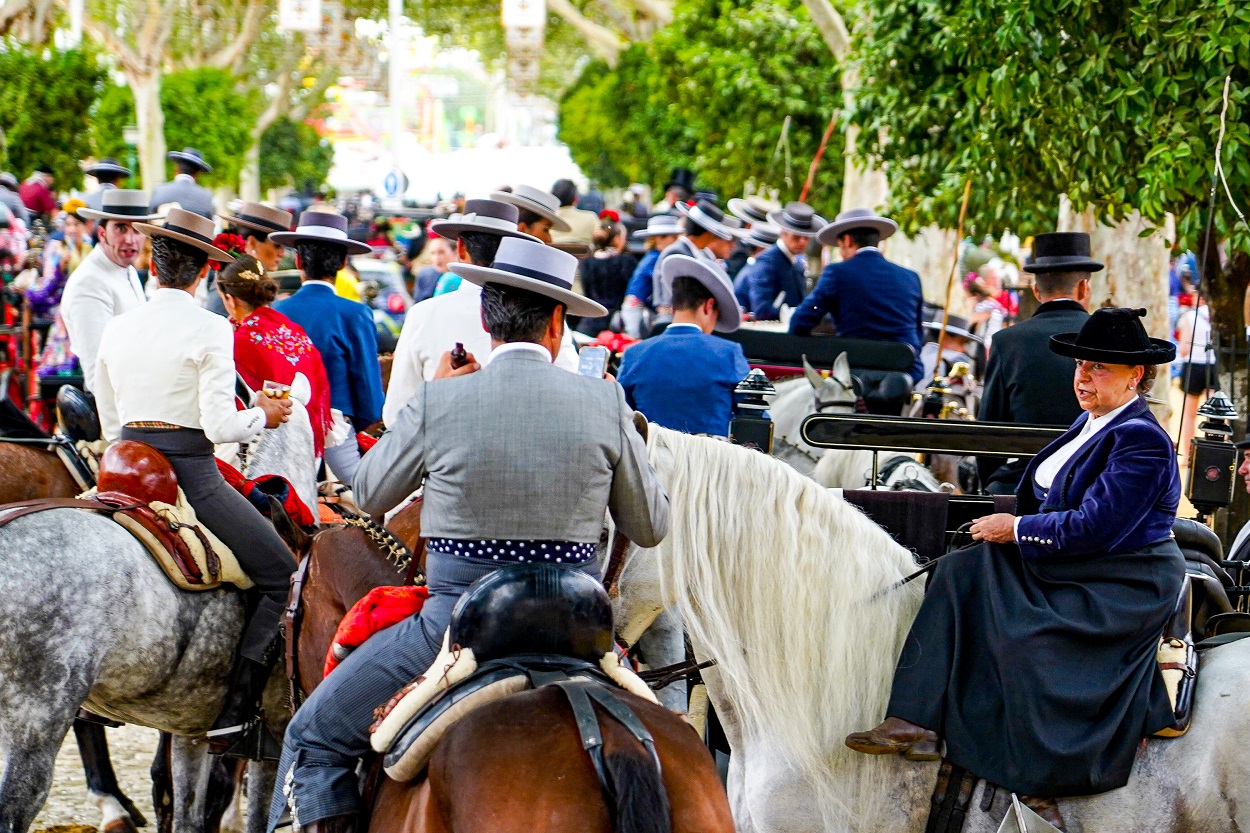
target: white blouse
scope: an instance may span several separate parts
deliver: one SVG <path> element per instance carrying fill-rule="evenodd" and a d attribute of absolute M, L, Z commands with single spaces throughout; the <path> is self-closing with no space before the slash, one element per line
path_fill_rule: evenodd
<path fill-rule="evenodd" d="M 96 367 L 96 397 L 104 437 L 110 441 L 119 438 L 122 426 L 131 422 L 157 421 L 203 431 L 213 444 L 253 441 L 264 429 L 266 420 L 262 408 L 238 411 L 235 404 L 234 336 L 230 321 L 198 306 L 190 293 L 178 289 L 158 288 L 150 302 L 114 318 L 104 330 Z"/>

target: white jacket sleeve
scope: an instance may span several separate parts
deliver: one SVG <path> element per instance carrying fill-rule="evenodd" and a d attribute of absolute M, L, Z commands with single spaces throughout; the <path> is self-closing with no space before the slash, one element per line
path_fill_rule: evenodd
<path fill-rule="evenodd" d="M 102 349 L 93 368 L 93 374 L 97 386 L 93 390 L 103 438 L 110 443 L 120 438 L 121 426 L 115 391 L 108 371 L 106 351 Z M 101 347 L 105 346 L 102 339 Z"/>
<path fill-rule="evenodd" d="M 205 348 L 200 360 L 198 380 L 201 423 L 207 438 L 215 444 L 252 441 L 264 430 L 266 421 L 264 411 L 258 407 L 242 411 L 236 410 L 234 392 L 236 370 L 233 358 L 233 338 L 231 326 L 226 318 L 215 317 L 205 325 L 208 329 L 204 337 Z"/>
<path fill-rule="evenodd" d="M 399 415 L 423 381 L 423 362 L 420 353 L 422 330 L 426 315 L 420 303 L 410 309 L 406 317 L 393 355 L 391 370 L 382 413 L 383 422 L 389 428 L 397 424 Z"/>
<path fill-rule="evenodd" d="M 79 357 L 84 376 L 84 384 L 88 391 L 95 392 L 95 375 L 100 346 L 105 328 L 115 315 L 113 295 L 102 279 L 95 275 L 83 275 L 81 280 L 68 289 L 63 297 L 60 311 L 69 336 L 71 349 Z"/>

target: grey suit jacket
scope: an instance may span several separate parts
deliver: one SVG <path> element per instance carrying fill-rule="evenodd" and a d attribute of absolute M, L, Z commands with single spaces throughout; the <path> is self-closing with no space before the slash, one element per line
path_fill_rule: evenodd
<path fill-rule="evenodd" d="M 211 191 L 193 181 L 176 179 L 160 185 L 153 191 L 150 203 L 150 211 L 155 212 L 160 206 L 170 203 L 177 203 L 184 209 L 211 219 L 214 213 Z"/>
<path fill-rule="evenodd" d="M 113 190 L 118 187 L 111 183 L 103 183 L 98 188 L 82 198 L 87 207 L 97 211 L 102 210 L 102 203 L 104 194 L 109 190 Z"/>
<path fill-rule="evenodd" d="M 580 542 L 598 542 L 606 507 L 622 532 L 640 546 L 656 546 L 668 531 L 669 501 L 647 458 L 645 443 L 632 422 L 633 414 L 618 383 L 571 374 L 534 351 L 498 353 L 483 369 L 471 375 L 423 383 L 378 444 L 364 456 L 352 482 L 355 501 L 364 511 L 377 515 L 392 508 L 423 484 L 422 533 L 427 537 L 477 540 L 502 538 Z"/>

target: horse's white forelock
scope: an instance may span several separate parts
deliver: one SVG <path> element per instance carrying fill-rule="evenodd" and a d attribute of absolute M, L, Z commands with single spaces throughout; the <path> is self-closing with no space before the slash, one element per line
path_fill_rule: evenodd
<path fill-rule="evenodd" d="M 858 510 L 775 459 L 729 443 L 685 435 L 652 425 L 648 442 L 649 455 L 671 500 L 671 527 L 657 552 L 666 597 L 674 599 L 691 639 L 713 657 L 746 737 L 769 744 L 815 790 L 830 828 L 858 828 L 857 820 L 871 819 L 887 785 L 884 761 L 849 751 L 842 742 L 848 733 L 873 727 L 883 718 L 895 664 L 923 593 L 920 581 L 880 594 L 916 567 L 913 556 Z"/>

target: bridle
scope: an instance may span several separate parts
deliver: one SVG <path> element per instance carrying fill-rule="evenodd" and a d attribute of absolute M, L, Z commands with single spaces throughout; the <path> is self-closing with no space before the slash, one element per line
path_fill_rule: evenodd
<path fill-rule="evenodd" d="M 820 388 L 813 388 L 813 403 L 814 413 L 822 413 L 835 408 L 846 409 L 848 413 L 860 411 L 861 400 L 856 391 L 856 382 L 853 377 L 849 384 L 844 383 L 839 379 L 831 376 L 826 380 L 835 384 L 839 389 L 838 398 L 822 399 Z M 819 463 L 820 457 L 802 446 L 788 435 L 776 437 L 774 443 L 775 447 L 803 457 L 814 465 Z M 849 392 L 853 398 L 849 401 L 844 397 Z"/>

